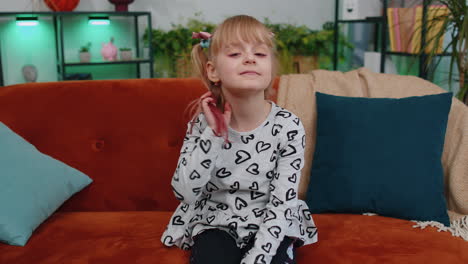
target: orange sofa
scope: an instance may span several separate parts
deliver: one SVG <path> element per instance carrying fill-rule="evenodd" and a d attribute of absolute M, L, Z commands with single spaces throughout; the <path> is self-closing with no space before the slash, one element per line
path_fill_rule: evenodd
<path fill-rule="evenodd" d="M 64 203 L 51 217 L 38 227 L 24 247 L 13 246 L 0 243 L 0 264 L 23 264 L 68 263 L 72 264 L 101 263 L 164 263 L 177 264 L 188 263 L 189 251 L 163 246 L 159 239 L 177 203 L 170 187 L 170 181 L 176 165 L 188 118 L 183 112 L 188 103 L 206 91 L 200 81 L 195 79 L 140 79 L 132 80 L 79 81 L 24 84 L 0 88 L 0 120 L 43 152 L 87 174 L 95 181 Z M 445 232 L 437 232 L 436 228 L 414 229 L 409 221 L 377 216 L 334 214 L 313 215 L 319 230 L 319 243 L 302 247 L 298 251 L 298 263 L 468 263 L 468 243 Z M 278 78 L 273 86 L 278 90 Z"/>

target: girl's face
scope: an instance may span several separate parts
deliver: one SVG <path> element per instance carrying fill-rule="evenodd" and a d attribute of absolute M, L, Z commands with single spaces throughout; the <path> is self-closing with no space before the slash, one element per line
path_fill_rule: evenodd
<path fill-rule="evenodd" d="M 224 46 L 216 56 L 214 62 L 208 62 L 207 66 L 208 76 L 212 82 L 221 81 L 222 88 L 234 93 L 242 93 L 258 91 L 264 91 L 270 85 L 272 78 L 272 52 L 268 46 L 262 43 L 255 43 L 239 42 Z"/>

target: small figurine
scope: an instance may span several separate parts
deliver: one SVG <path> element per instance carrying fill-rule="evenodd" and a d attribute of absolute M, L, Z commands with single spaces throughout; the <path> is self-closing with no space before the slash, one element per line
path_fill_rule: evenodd
<path fill-rule="evenodd" d="M 111 37 L 110 42 L 106 43 L 102 43 L 102 47 L 101 52 L 102 55 L 104 60 L 109 61 L 113 61 L 117 60 L 117 55 L 118 51 L 117 47 L 113 44 L 114 39 L 115 38 Z"/>
<path fill-rule="evenodd" d="M 33 65 L 24 65 L 22 69 L 23 76 L 26 82 L 36 82 L 37 78 L 37 68 Z"/>

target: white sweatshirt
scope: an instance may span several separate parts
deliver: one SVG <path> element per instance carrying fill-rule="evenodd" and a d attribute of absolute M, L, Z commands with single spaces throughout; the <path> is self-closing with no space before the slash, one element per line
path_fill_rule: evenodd
<path fill-rule="evenodd" d="M 305 202 L 297 198 L 297 192 L 304 160 L 305 135 L 303 125 L 298 117 L 270 101 L 272 106 L 269 115 L 261 125 L 249 132 L 238 132 L 229 127 L 229 143 L 225 143 L 223 138 L 215 136 L 212 129 L 208 126 L 203 114 L 199 115 L 190 134 L 188 127 L 176 170 L 172 179 L 172 187 L 176 197 L 181 202 L 175 211 L 161 239 L 166 246 L 177 246 L 188 251 L 193 244 L 193 237 L 207 229 L 216 228 L 227 231 L 235 240 L 239 248 L 244 247 L 252 236 L 256 236 L 253 248 L 247 252 L 241 263 L 270 263 L 285 235 L 296 239 L 296 245 L 300 246 L 317 242 L 317 230 L 309 210 Z"/>

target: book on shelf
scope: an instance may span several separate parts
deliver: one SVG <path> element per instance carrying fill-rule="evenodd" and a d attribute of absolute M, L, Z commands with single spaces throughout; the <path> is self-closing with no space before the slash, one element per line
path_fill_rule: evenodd
<path fill-rule="evenodd" d="M 390 50 L 396 52 L 415 53 L 413 54 L 419 53 L 421 46 L 421 36 L 423 16 L 423 7 L 421 5 L 409 8 L 387 8 L 387 19 L 390 42 Z M 429 52 L 433 49 L 434 45 L 437 45 L 437 49 L 436 53 L 441 53 L 443 50 L 443 35 L 439 40 L 437 44 L 434 38 L 441 29 L 444 23 L 443 18 L 449 14 L 449 11 L 447 7 L 442 5 L 430 5 L 427 9 L 427 21 L 425 26 L 426 32 L 426 38 L 425 51 Z"/>

